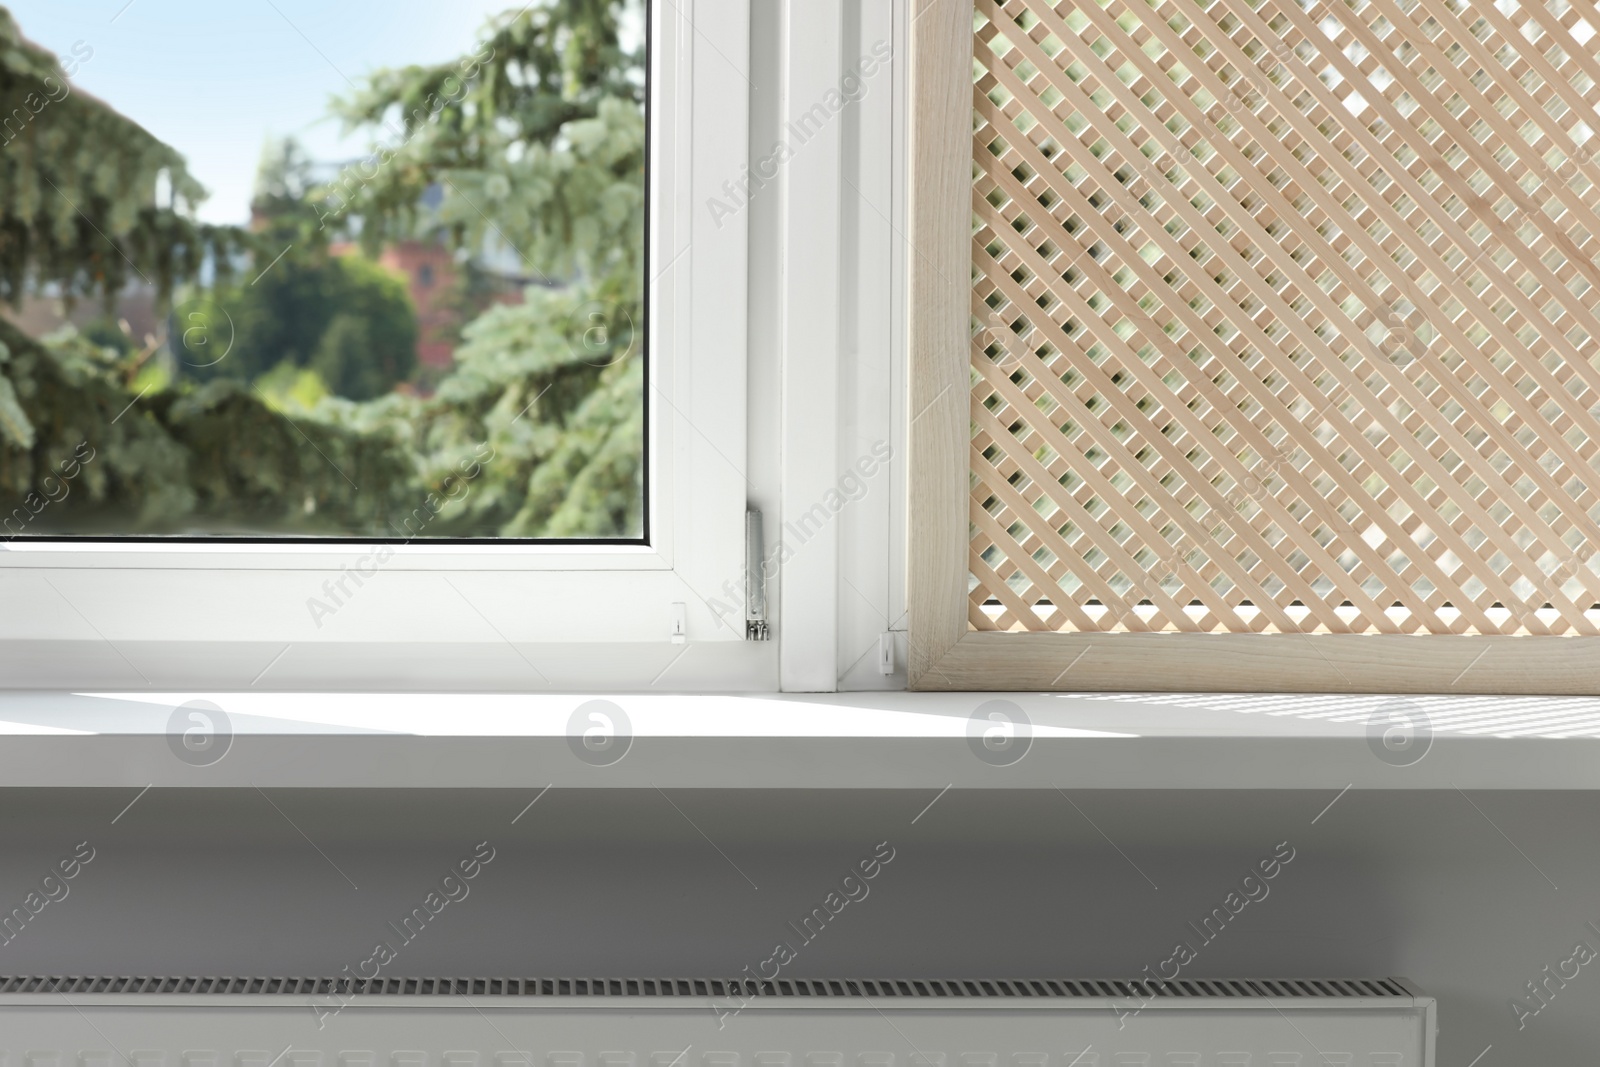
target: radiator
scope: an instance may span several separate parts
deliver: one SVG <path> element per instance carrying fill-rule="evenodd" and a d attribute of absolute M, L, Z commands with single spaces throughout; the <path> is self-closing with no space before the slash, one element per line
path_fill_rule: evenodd
<path fill-rule="evenodd" d="M 0 977 L 0 1065 L 14 1067 L 1180 1067 L 1433 1067 L 1436 1004 L 1402 979 L 1314 980 L 972 980 L 726 981 L 699 979 L 443 978 L 212 978 L 208 977 Z"/>

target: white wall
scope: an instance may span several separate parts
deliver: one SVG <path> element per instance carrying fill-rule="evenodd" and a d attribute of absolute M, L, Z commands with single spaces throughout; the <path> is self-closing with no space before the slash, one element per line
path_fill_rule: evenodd
<path fill-rule="evenodd" d="M 502 791 L 272 791 L 152 790 L 113 825 L 129 790 L 8 790 L 0 795 L 0 902 L 10 907 L 75 842 L 90 840 L 97 857 L 0 955 L 3 973 L 330 974 L 368 955 L 387 924 L 415 906 L 444 868 L 487 839 L 498 852 L 464 901 L 449 907 L 385 974 L 730 976 L 770 955 L 775 941 L 881 840 L 897 851 L 865 900 L 849 906 L 793 963 L 793 976 L 1134 976 L 1164 959 L 1247 872 L 1285 840 L 1296 852 L 1261 902 L 1246 907 L 1183 973 L 1189 976 L 1406 976 L 1440 999 L 1439 1064 L 1464 1067 L 1492 1043 L 1479 1067 L 1593 1063 L 1600 1052 L 1600 974 L 1586 968 L 1519 1032 L 1508 1003 L 1545 967 L 1567 959 L 1580 938 L 1600 947 L 1587 922 L 1600 922 L 1600 858 L 1591 842 L 1600 802 L 1594 793 L 1351 791 L 1326 813 L 1326 792 L 1082 791 L 1069 803 L 1057 792 L 950 792 L 918 818 L 931 792 L 673 792 L 674 807 L 656 791 L 551 791 L 513 825 L 532 794 Z"/>

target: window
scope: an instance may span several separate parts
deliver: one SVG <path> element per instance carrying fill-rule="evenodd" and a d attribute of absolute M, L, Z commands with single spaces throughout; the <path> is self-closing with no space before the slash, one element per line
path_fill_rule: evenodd
<path fill-rule="evenodd" d="M 204 375 L 231 312 L 214 287 L 265 287 L 299 250 L 276 262 L 253 252 L 248 239 L 272 234 L 278 221 L 263 216 L 240 234 L 202 213 L 179 219 L 202 185 L 174 156 L 147 182 L 151 210 L 190 236 L 167 264 L 146 243 L 105 240 L 90 223 L 122 217 L 95 203 L 51 267 L 63 289 L 91 290 L 98 270 L 118 295 L 139 272 L 170 268 L 178 297 L 174 355 L 196 365 L 192 392 L 156 389 L 143 330 L 129 318 L 88 324 L 59 359 L 63 375 L 98 381 L 94 410 L 115 431 L 134 420 L 201 418 L 221 396 L 239 418 L 217 420 L 191 453 L 212 488 L 158 476 L 97 527 L 72 509 L 111 481 L 111 455 L 80 431 L 60 456 L 37 449 L 40 433 L 72 433 L 13 383 L 0 398 L 0 421 L 34 444 L 10 452 L 34 465 L 17 485 L 24 499 L 48 478 L 71 491 L 40 492 L 26 529 L 0 541 L 0 598 L 32 607 L 0 625 L 6 641 L 62 642 L 69 659 L 87 650 L 136 686 L 159 672 L 139 651 L 147 641 L 188 670 L 223 659 L 352 684 L 555 686 L 600 678 L 645 685 L 686 650 L 671 641 L 686 634 L 720 678 L 770 650 L 744 651 L 744 626 L 723 589 L 742 582 L 745 557 L 748 213 L 718 218 L 703 207 L 748 161 L 749 9 L 738 0 L 640 4 L 616 3 L 618 51 L 598 56 L 605 79 L 648 92 L 648 109 L 583 89 L 561 143 L 505 150 L 507 168 L 536 168 L 548 151 L 588 152 L 617 174 L 639 173 L 626 153 L 642 154 L 647 181 L 588 182 L 580 192 L 602 198 L 574 229 L 645 227 L 643 238 L 598 243 L 636 266 L 601 277 L 555 229 L 519 251 L 516 210 L 474 212 L 507 191 L 492 172 L 469 180 L 446 169 L 394 190 L 393 214 L 374 212 L 344 234 L 368 256 L 350 284 L 408 297 L 418 320 L 414 372 L 378 396 L 318 397 L 308 375 L 320 352 L 358 351 L 377 331 L 335 316 L 302 363 L 271 362 L 247 384 Z M 488 438 L 495 457 L 456 453 L 425 436 L 412 452 L 386 453 L 370 443 L 327 457 L 330 432 L 291 404 L 329 404 L 361 430 L 477 386 L 428 359 L 427 305 L 407 283 L 432 266 L 436 292 L 476 293 L 488 302 L 461 344 L 488 343 L 501 327 L 516 340 L 500 352 L 536 364 L 555 350 L 574 378 L 500 394 L 481 419 L 513 435 Z M 139 57 L 136 5 L 80 37 L 91 51 L 72 72 L 74 32 L 30 28 L 28 17 L 71 21 L 52 6 L 13 4 L 7 28 L 49 40 L 24 59 L 58 94 L 17 136 L 47 138 L 49 112 L 117 104 L 72 84 L 97 64 L 141 62 L 153 80 L 173 76 Z M 482 475 L 507 449 L 540 447 L 528 406 L 595 415 L 572 439 L 570 466 L 525 467 L 501 504 Z M 442 499 L 456 477 L 473 489 L 455 512 L 397 498 L 391 510 L 344 514 L 370 472 L 378 485 L 410 485 L 415 476 Z M 463 43 L 438 70 L 440 95 L 459 62 L 493 63 L 471 31 L 496 4 L 463 19 L 459 5 L 416 4 Z M 317 38 L 324 5 L 279 3 L 282 41 L 299 41 L 311 65 L 335 57 Z M 339 194 L 315 165 L 333 152 L 309 160 L 328 229 L 354 218 L 386 174 Z M 300 450 L 244 493 L 230 478 L 241 457 L 220 454 L 268 447 Z M 266 197 L 291 195 L 301 154 L 280 141 L 269 158 Z M 268 502 L 270 515 L 196 511 L 187 501 L 210 493 Z M 39 352 L 13 321 L 7 329 L 6 381 Z M 363 88 L 359 68 L 342 91 L 355 111 L 375 116 L 382 86 Z M 436 221 L 465 235 L 449 247 L 404 245 Z M 8 264 L 5 296 L 22 296 L 43 272 Z M 165 462 L 160 441 L 118 455 L 124 467 Z M 605 6 L 540 2 L 523 11 L 529 19 Z M 223 78 L 232 52 L 210 48 L 193 61 Z M 405 152 L 457 133 L 428 120 Z M 376 27 L 400 23 L 388 4 L 361 3 Z M 246 434 L 245 417 L 277 416 L 270 437 Z M 530 322 L 522 310 L 535 300 L 561 308 L 561 315 Z M 552 502 L 537 521 L 518 522 L 536 491 Z M 440 429 L 441 440 L 477 442 L 472 427 Z M 491 523 L 470 520 L 473 502 L 501 510 Z M 563 36 L 553 64 L 590 40 Z M 632 48 L 646 66 L 634 76 L 617 58 Z M 168 500 L 190 509 L 183 523 L 159 513 Z M 332 239 L 321 270 L 344 273 Z M 17 143 L 0 152 L 0 166 L 18 167 Z M 644 649 L 630 656 L 599 655 L 622 644 Z M 604 505 L 562 509 L 581 494 Z M 608 430 L 633 425 L 636 442 Z M 262 126 L 244 136 L 255 154 Z M 567 289 L 549 283 L 554 262 Z"/>
<path fill-rule="evenodd" d="M 8 241 L 6 346 L 0 448 L 0 530 L 6 538 L 335 539 L 378 542 L 531 540 L 648 542 L 646 277 L 647 25 L 644 0 L 527 5 L 501 1 L 180 6 L 131 4 L 110 21 L 79 7 L 15 0 L 0 15 L 14 104 L 3 136 Z"/>

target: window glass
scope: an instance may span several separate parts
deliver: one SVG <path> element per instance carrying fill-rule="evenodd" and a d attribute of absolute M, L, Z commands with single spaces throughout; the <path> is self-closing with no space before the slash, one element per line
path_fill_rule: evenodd
<path fill-rule="evenodd" d="M 645 16 L 643 0 L 273 0 L 245 5 L 202 0 L 9 0 L 0 6 L 0 538 L 639 540 L 645 538 Z"/>

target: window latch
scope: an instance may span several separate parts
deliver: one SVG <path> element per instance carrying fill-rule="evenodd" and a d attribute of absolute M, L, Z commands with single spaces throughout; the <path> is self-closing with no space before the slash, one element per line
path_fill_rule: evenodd
<path fill-rule="evenodd" d="M 759 510 L 746 509 L 746 561 L 745 570 L 746 640 L 765 641 L 771 636 L 767 619 L 766 582 L 763 561 L 764 536 L 762 514 Z"/>

